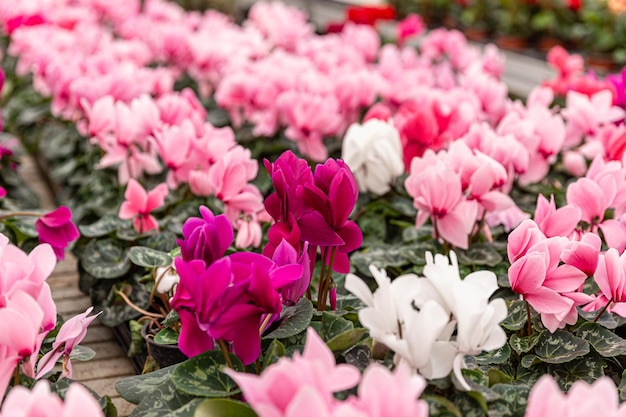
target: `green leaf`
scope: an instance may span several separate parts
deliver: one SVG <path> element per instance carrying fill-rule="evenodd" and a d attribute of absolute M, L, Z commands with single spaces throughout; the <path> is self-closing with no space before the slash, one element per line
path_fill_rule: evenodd
<path fill-rule="evenodd" d="M 502 364 L 508 361 L 511 354 L 511 350 L 508 344 L 506 344 L 499 349 L 483 353 L 475 357 L 477 365 L 483 365 Z"/>
<path fill-rule="evenodd" d="M 473 265 L 494 267 L 503 261 L 503 257 L 496 249 L 493 244 L 484 243 L 473 244 L 468 250 L 457 250 L 456 252 L 459 264 L 468 265 Z"/>
<path fill-rule="evenodd" d="M 565 365 L 558 366 L 553 369 L 553 373 L 557 382 L 562 389 L 565 390 L 569 389 L 574 382 L 581 380 L 592 383 L 604 375 L 604 369 L 607 365 L 603 359 L 594 355 L 589 355 L 589 356 L 569 362 Z"/>
<path fill-rule="evenodd" d="M 196 408 L 203 400 L 178 391 L 171 380 L 167 380 L 162 384 L 156 387 L 145 397 L 142 400 L 129 417 L 193 417 Z"/>
<path fill-rule="evenodd" d="M 88 361 L 92 359 L 96 356 L 96 352 L 92 349 L 88 347 L 80 345 L 76 345 L 72 350 L 70 354 L 70 360 L 83 361 Z"/>
<path fill-rule="evenodd" d="M 133 404 L 139 404 L 143 398 L 147 397 L 157 387 L 169 380 L 173 371 L 178 365 L 174 365 L 148 374 L 127 377 L 119 380 L 115 383 L 115 388 L 122 398 Z"/>
<path fill-rule="evenodd" d="M 274 338 L 263 354 L 263 361 L 262 365 L 264 370 L 268 366 L 273 363 L 281 357 L 285 355 L 285 346 L 278 340 Z"/>
<path fill-rule="evenodd" d="M 139 266 L 149 268 L 165 267 L 172 264 L 172 258 L 168 253 L 141 246 L 135 246 L 130 248 L 129 255 L 130 261 Z"/>
<path fill-rule="evenodd" d="M 227 397 L 239 393 L 240 390 L 232 379 L 221 370 L 227 366 L 222 350 L 211 350 L 194 357 L 180 364 L 174 371 L 172 375 L 172 380 L 177 388 L 181 391 L 191 395 L 203 397 Z M 230 359 L 236 371 L 244 372 L 245 368 L 239 359 L 234 355 L 229 353 Z"/>
<path fill-rule="evenodd" d="M 626 371 L 625 369 L 622 373 L 621 379 L 618 387 L 619 397 L 621 401 L 626 401 Z"/>
<path fill-rule="evenodd" d="M 348 330 L 337 335 L 330 339 L 327 343 L 328 347 L 333 351 L 344 351 L 352 347 L 361 340 L 367 331 L 365 328 L 356 328 Z"/>
<path fill-rule="evenodd" d="M 372 352 L 371 347 L 365 344 L 361 344 L 354 347 L 348 351 L 344 353 L 345 362 L 356 367 L 362 372 L 371 364 L 372 360 Z"/>
<path fill-rule="evenodd" d="M 532 354 L 528 354 L 524 356 L 523 356 L 520 362 L 520 365 L 525 368 L 530 368 L 535 364 L 542 362 L 540 358 L 537 357 L 537 355 Z"/>
<path fill-rule="evenodd" d="M 295 306 L 285 307 L 277 324 L 278 325 L 272 326 L 271 332 L 263 336 L 263 339 L 281 339 L 294 336 L 304 331 L 309 325 L 313 316 L 313 306 L 310 300 L 302 297 Z"/>
<path fill-rule="evenodd" d="M 179 322 L 180 321 L 180 317 L 176 310 L 171 310 L 167 315 L 161 324 L 165 327 L 170 327 L 174 324 Z"/>
<path fill-rule="evenodd" d="M 86 246 L 80 257 L 81 266 L 90 274 L 98 278 L 105 279 L 109 279 L 121 277 L 129 271 L 131 266 L 128 250 L 122 244 L 115 240 L 109 238 L 100 240 L 93 240 Z"/>
<path fill-rule="evenodd" d="M 623 325 L 626 324 L 626 319 L 611 313 L 605 310 L 597 321 L 597 323 L 609 329 L 614 329 Z M 597 318 L 599 311 L 591 312 L 587 312 L 579 308 L 578 311 L 580 316 L 584 318 L 585 320 L 593 322 Z"/>
<path fill-rule="evenodd" d="M 496 384 L 503 384 L 512 382 L 514 378 L 510 375 L 501 371 L 501 370 L 494 368 L 490 368 L 487 373 L 489 385 L 491 387 Z"/>
<path fill-rule="evenodd" d="M 163 327 L 154 337 L 154 342 L 158 344 L 167 345 L 173 345 L 178 343 L 178 333 L 172 329 L 167 327 Z"/>
<path fill-rule="evenodd" d="M 596 323 L 585 323 L 577 329 L 577 335 L 588 341 L 591 346 L 600 354 L 605 357 L 612 357 L 625 354 L 626 352 L 626 340 L 620 337 L 613 332 Z"/>
<path fill-rule="evenodd" d="M 323 340 L 328 341 L 332 340 L 334 337 L 354 328 L 353 323 L 334 314 L 327 312 L 323 312 L 322 317 L 321 336 Z"/>
<path fill-rule="evenodd" d="M 194 417 L 257 417 L 257 414 L 245 403 L 228 399 L 206 399 L 199 404 L 195 410 Z"/>
<path fill-rule="evenodd" d="M 508 330 L 513 331 L 517 331 L 523 328 L 527 321 L 527 317 L 526 302 L 522 300 L 514 300 L 508 307 L 508 313 L 506 318 L 502 321 L 501 325 Z"/>
<path fill-rule="evenodd" d="M 498 402 L 504 402 L 508 407 L 514 417 L 523 417 L 527 406 L 527 401 L 530 390 L 529 386 L 521 384 L 497 384 L 492 387 L 492 389 L 501 396 Z"/>
<path fill-rule="evenodd" d="M 102 237 L 107 235 L 121 227 L 125 226 L 125 222 L 115 215 L 105 215 L 95 222 L 89 225 L 82 225 L 78 226 L 79 229 L 83 237 L 92 238 Z"/>
<path fill-rule="evenodd" d="M 536 346 L 539 341 L 539 336 L 544 332 L 534 332 L 531 336 L 527 336 L 521 337 L 516 334 L 511 335 L 509 342 L 510 345 L 517 354 L 521 355 L 522 353 L 526 353 Z"/>
<path fill-rule="evenodd" d="M 98 319 L 106 326 L 113 327 L 126 322 L 131 319 L 138 318 L 141 314 L 128 305 L 124 300 L 114 292 L 118 290 L 125 294 L 134 304 L 144 309 L 148 309 L 150 304 L 150 291 L 144 284 L 140 282 L 140 275 L 134 274 L 124 280 L 104 279 L 96 280 L 89 289 L 91 301 L 96 311 L 103 310 Z"/>
<path fill-rule="evenodd" d="M 446 416 L 463 417 L 463 415 L 454 403 L 447 399 L 441 396 L 427 394 L 423 394 L 421 398 L 427 402 L 429 406 L 429 416 Z"/>
<path fill-rule="evenodd" d="M 589 343 L 583 339 L 563 330 L 558 330 L 552 334 L 548 332 L 542 333 L 536 346 L 535 351 L 539 359 L 544 362 L 553 364 L 569 362 L 576 358 L 587 354 L 590 350 Z"/>

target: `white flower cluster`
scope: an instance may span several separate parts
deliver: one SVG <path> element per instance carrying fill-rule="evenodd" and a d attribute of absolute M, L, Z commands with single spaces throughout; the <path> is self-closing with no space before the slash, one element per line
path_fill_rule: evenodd
<path fill-rule="evenodd" d="M 461 370 L 465 365 L 464 357 L 501 348 L 508 338 L 499 324 L 507 315 L 507 308 L 504 299 L 488 300 L 498 286 L 495 274 L 490 271 L 480 271 L 472 273 L 461 279 L 455 253 L 450 251 L 450 261 L 443 255 L 427 252 L 423 278 L 413 274 L 402 275 L 391 281 L 386 272 L 371 265 L 370 270 L 379 287 L 373 294 L 363 280 L 352 274 L 347 275 L 345 287 L 364 302 L 366 307 L 359 311 L 359 320 L 369 330 L 371 337 L 395 351 L 395 363 L 404 362 L 428 379 L 445 378 L 452 370 L 463 389 L 470 390 L 469 386 L 462 376 Z"/>

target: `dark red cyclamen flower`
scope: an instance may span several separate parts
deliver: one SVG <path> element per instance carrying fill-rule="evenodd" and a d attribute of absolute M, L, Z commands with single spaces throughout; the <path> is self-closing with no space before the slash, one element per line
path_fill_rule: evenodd
<path fill-rule="evenodd" d="M 69 207 L 61 206 L 53 211 L 44 215 L 36 221 L 35 226 L 39 236 L 40 243 L 47 243 L 51 245 L 58 260 L 63 260 L 65 255 L 64 251 L 71 241 L 77 240 L 80 234 L 76 226 L 71 220 L 72 214 Z"/>
<path fill-rule="evenodd" d="M 276 223 L 271 226 L 268 232 L 268 243 L 262 252 L 266 256 L 271 258 L 277 246 L 285 239 L 299 252 L 301 248 L 301 236 L 298 221 L 299 217 L 306 211 L 306 207 L 297 195 L 297 189 L 304 184 L 313 183 L 313 174 L 306 160 L 299 158 L 291 151 L 285 151 L 274 163 L 264 160 L 265 166 L 272 179 L 275 191 L 266 198 L 264 203 L 267 211 Z"/>
<path fill-rule="evenodd" d="M 188 262 L 195 259 L 199 259 L 204 261 L 207 266 L 223 256 L 228 248 L 233 242 L 234 234 L 232 225 L 225 215 L 214 216 L 210 209 L 202 205 L 199 210 L 202 218 L 192 217 L 186 220 L 182 229 L 183 239 L 178 239 L 177 243 L 180 247 L 183 260 Z"/>

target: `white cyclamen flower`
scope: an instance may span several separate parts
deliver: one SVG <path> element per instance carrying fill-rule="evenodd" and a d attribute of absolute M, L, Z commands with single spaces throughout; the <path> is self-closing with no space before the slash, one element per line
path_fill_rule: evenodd
<path fill-rule="evenodd" d="M 376 195 L 382 195 L 388 192 L 393 181 L 404 172 L 402 145 L 399 134 L 391 121 L 384 121 L 376 119 L 370 119 L 362 125 L 355 123 L 350 126 L 343 140 L 342 151 L 342 158 L 354 173 L 360 192 L 370 192 Z"/>
<path fill-rule="evenodd" d="M 368 329 L 371 337 L 375 340 L 384 344 L 396 353 L 395 362 L 407 364 L 427 378 L 443 378 L 451 372 L 454 358 L 457 352 L 455 346 L 449 342 L 455 323 L 450 321 L 450 314 L 440 305 L 441 299 L 434 287 L 425 279 L 412 274 L 402 275 L 391 281 L 387 276 L 385 270 L 379 270 L 371 264 L 369 269 L 379 286 L 373 294 L 362 280 L 353 274 L 347 274 L 345 288 L 354 294 L 367 305 L 358 312 L 360 322 Z"/>
<path fill-rule="evenodd" d="M 180 278 L 176 270 L 171 266 L 166 267 L 160 267 L 156 269 L 156 283 L 157 287 L 156 292 L 160 294 L 168 294 L 177 283 L 178 285 Z"/>

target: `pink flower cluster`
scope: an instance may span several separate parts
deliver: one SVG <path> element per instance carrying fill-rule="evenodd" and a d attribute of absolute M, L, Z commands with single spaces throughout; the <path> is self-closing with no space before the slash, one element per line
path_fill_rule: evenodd
<path fill-rule="evenodd" d="M 405 187 L 414 200 L 414 205 L 417 209 L 416 227 L 421 226 L 429 217 L 432 223 L 434 235 L 457 247 L 466 249 L 469 243 L 468 237 L 478 232 L 479 222 L 488 214 L 504 210 L 515 205 L 512 199 L 500 190 L 508 181 L 507 171 L 498 161 L 479 151 L 473 151 L 462 141 L 452 142 L 448 151 L 434 152 L 428 149 L 422 157 L 416 157 L 412 160 L 410 174 L 405 183 Z"/>
<path fill-rule="evenodd" d="M 63 375 L 72 376 L 72 370 L 69 356 L 73 348 L 85 337 L 87 325 L 97 316 L 86 317 L 92 309 L 69 320 L 62 325 L 57 335 L 51 352 L 37 361 L 41 346 L 48 333 L 55 328 L 57 321 L 57 310 L 51 295 L 50 288 L 46 281 L 56 264 L 56 257 L 52 248 L 47 244 L 39 245 L 28 254 L 10 243 L 4 235 L 0 234 L 0 320 L 3 326 L 0 335 L 0 394 L 4 394 L 15 369 L 20 364 L 25 375 L 34 378 L 40 378 L 52 369 L 58 360 L 63 357 Z"/>
<path fill-rule="evenodd" d="M 608 377 L 601 377 L 592 384 L 582 381 L 578 381 L 573 384 L 567 393 L 563 393 L 551 375 L 544 375 L 534 385 L 529 396 L 525 417 L 541 417 L 556 416 L 585 417 L 593 415 L 600 415 L 609 417 L 626 415 L 626 405 L 620 405 L 618 391 L 613 381 Z"/>
<path fill-rule="evenodd" d="M 64 401 L 56 394 L 50 392 L 50 388 L 48 383 L 44 381 L 39 381 L 32 390 L 20 386 L 13 388 L 8 394 L 0 411 L 0 417 L 30 417 L 34 416 L 43 417 L 80 417 L 84 416 L 95 417 L 104 417 L 104 414 L 98 402 L 88 390 L 78 383 L 71 384 L 67 391 Z"/>
<path fill-rule="evenodd" d="M 512 289 L 523 297 L 541 316 L 543 324 L 551 331 L 576 323 L 578 317 L 577 306 L 587 311 L 607 310 L 626 316 L 624 284 L 626 280 L 626 265 L 624 251 L 626 247 L 626 229 L 624 224 L 626 193 L 626 172 L 620 161 L 605 161 L 598 155 L 589 168 L 587 175 L 570 184 L 566 191 L 567 205 L 557 209 L 553 198 L 549 201 L 540 195 L 533 220 L 525 220 L 508 237 L 509 277 Z M 598 294 L 591 296 L 582 292 L 583 283 L 592 276 L 599 288 Z M 609 250 L 601 252 L 602 241 L 599 230 Z M 607 212 L 613 212 L 613 218 L 604 218 Z"/>
<path fill-rule="evenodd" d="M 583 57 L 578 54 L 569 54 L 562 46 L 555 46 L 549 52 L 547 56 L 548 63 L 557 73 L 555 78 L 550 80 L 544 81 L 543 85 L 552 89 L 558 96 L 565 96 L 571 91 L 577 92 L 589 96 L 603 90 L 610 90 L 616 98 L 618 96 L 612 83 L 607 80 L 600 80 L 594 72 L 590 71 L 585 73 L 585 69 Z"/>
<path fill-rule="evenodd" d="M 168 188 L 174 188 L 187 183 L 193 193 L 200 196 L 215 196 L 224 202 L 226 215 L 238 230 L 237 245 L 243 247 L 260 245 L 260 221 L 268 220 L 258 188 L 248 183 L 257 175 L 258 163 L 251 159 L 250 152 L 235 143 L 234 133 L 228 128 L 219 129 L 206 122 L 206 112 L 192 90 L 172 91 L 174 81 L 181 71 L 215 66 L 200 61 L 203 54 L 214 55 L 204 50 L 204 45 L 217 45 L 221 43 L 203 41 L 215 31 L 230 39 L 235 32 L 239 33 L 238 40 L 253 39 L 248 53 L 238 54 L 232 42 L 222 53 L 223 57 L 240 63 L 257 56 L 257 51 L 268 50 L 258 29 L 243 29 L 216 13 L 208 13 L 202 16 L 185 13 L 176 6 L 157 0 L 149 1 L 141 14 L 136 0 L 118 7 L 126 12 L 116 11 L 116 6 L 96 0 L 45 2 L 29 0 L 16 9 L 0 1 L 0 10 L 8 10 L 3 25 L 12 28 L 11 54 L 19 56 L 18 73 L 23 74 L 29 71 L 33 73 L 35 86 L 41 94 L 52 97 L 52 109 L 54 114 L 77 123 L 79 130 L 104 152 L 97 168 L 116 167 L 120 184 L 166 171 Z M 154 220 L 142 225 L 137 223 L 154 208 L 136 207 L 129 211 L 127 206 L 122 211 L 122 217 L 136 219 L 136 229 L 141 232 L 155 228 Z M 15 18 L 39 15 L 38 24 L 11 26 L 8 22 Z M 137 186 L 133 185 L 130 193 L 135 199 L 130 206 L 139 204 Z M 166 66 L 148 67 L 152 62 L 163 62 Z M 46 39 L 46 45 L 42 46 L 41 39 Z"/>
<path fill-rule="evenodd" d="M 407 366 L 400 365 L 392 372 L 382 365 L 376 364 L 370 365 L 362 375 L 355 366 L 344 364 L 336 364 L 333 354 L 313 329 L 309 327 L 305 346 L 302 355 L 296 353 L 292 359 L 281 358 L 276 364 L 271 365 L 259 376 L 245 373 L 241 373 L 228 369 L 224 371 L 234 379 L 241 388 L 248 402 L 260 417 L 293 417 L 305 415 L 313 415 L 323 417 L 424 417 L 428 415 L 428 406 L 426 402 L 418 399 L 426 385 L 425 379 L 412 373 Z M 333 393 L 351 388 L 359 384 L 357 395 L 349 397 L 346 401 L 340 401 L 334 398 Z"/>

